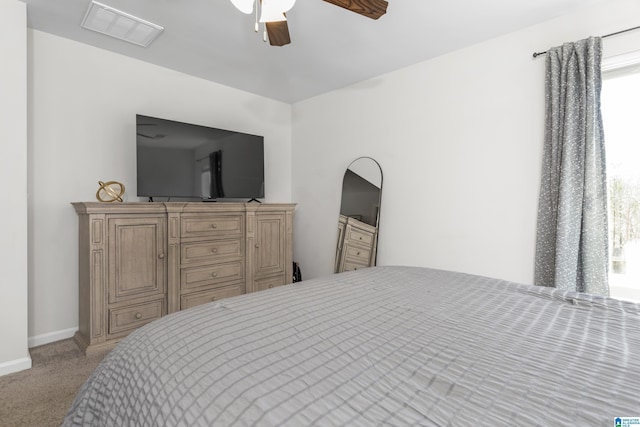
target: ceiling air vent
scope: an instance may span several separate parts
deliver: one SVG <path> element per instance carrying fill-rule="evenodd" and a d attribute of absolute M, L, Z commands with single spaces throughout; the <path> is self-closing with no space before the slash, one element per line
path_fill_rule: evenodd
<path fill-rule="evenodd" d="M 123 12 L 92 0 L 81 25 L 84 28 L 91 30 L 119 39 L 141 46 L 146 47 L 161 34 L 164 28 L 160 26 Z"/>

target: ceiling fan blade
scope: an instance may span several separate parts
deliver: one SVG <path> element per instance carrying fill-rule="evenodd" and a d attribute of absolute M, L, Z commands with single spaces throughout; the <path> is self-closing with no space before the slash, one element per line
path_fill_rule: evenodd
<path fill-rule="evenodd" d="M 279 21 L 277 22 L 266 22 L 266 27 L 269 41 L 270 45 L 275 46 L 283 46 L 291 43 L 291 41 L 287 23 L 287 21 Z"/>
<path fill-rule="evenodd" d="M 373 19 L 377 19 L 386 13 L 388 2 L 384 0 L 323 0 L 327 2 Z"/>

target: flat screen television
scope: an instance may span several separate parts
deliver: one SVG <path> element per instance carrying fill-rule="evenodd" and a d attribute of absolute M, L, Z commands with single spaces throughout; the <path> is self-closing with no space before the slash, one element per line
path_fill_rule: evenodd
<path fill-rule="evenodd" d="M 264 137 L 141 115 L 136 115 L 137 189 L 137 197 L 160 198 L 181 198 L 211 200 L 216 199 L 255 199 L 264 197 Z"/>

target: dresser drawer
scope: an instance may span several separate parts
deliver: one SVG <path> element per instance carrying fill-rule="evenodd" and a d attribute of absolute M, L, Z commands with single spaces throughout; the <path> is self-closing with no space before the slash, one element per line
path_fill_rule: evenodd
<path fill-rule="evenodd" d="M 346 251 L 345 256 L 354 262 L 363 263 L 368 265 L 370 260 L 371 254 L 371 248 L 363 248 L 355 245 L 349 244 L 345 249 Z"/>
<path fill-rule="evenodd" d="M 165 311 L 165 300 L 161 299 L 139 304 L 116 308 L 109 310 L 109 335 L 123 335 L 132 330 L 161 317 Z"/>
<path fill-rule="evenodd" d="M 284 275 L 277 275 L 279 276 L 274 276 L 266 278 L 258 279 L 254 280 L 254 291 L 264 290 L 279 286 L 285 285 L 286 283 Z"/>
<path fill-rule="evenodd" d="M 344 265 L 343 271 L 349 271 L 358 270 L 369 267 L 369 263 L 364 263 L 356 262 L 348 260 L 345 260 Z"/>
<path fill-rule="evenodd" d="M 238 238 L 227 240 L 216 240 L 201 242 L 187 243 L 181 244 L 181 264 L 191 264 L 201 262 L 216 262 L 221 259 L 237 257 L 242 257 L 244 251 L 242 239 Z"/>
<path fill-rule="evenodd" d="M 222 299 L 245 294 L 244 285 L 238 284 L 206 291 L 194 292 L 182 295 L 180 301 L 180 309 L 182 310 Z"/>
<path fill-rule="evenodd" d="M 357 241 L 363 244 L 368 246 L 372 245 L 374 236 L 372 233 L 363 232 L 353 228 L 350 228 L 349 231 L 348 239 L 353 241 Z"/>
<path fill-rule="evenodd" d="M 215 286 L 221 284 L 225 284 L 229 282 L 242 280 L 244 277 L 244 264 L 242 260 L 206 266 L 183 268 L 181 271 L 181 289 L 184 290 L 207 286 Z"/>
<path fill-rule="evenodd" d="M 181 237 L 218 237 L 241 236 L 243 231 L 244 215 L 229 215 L 201 216 L 191 217 L 184 214 L 181 218 Z"/>

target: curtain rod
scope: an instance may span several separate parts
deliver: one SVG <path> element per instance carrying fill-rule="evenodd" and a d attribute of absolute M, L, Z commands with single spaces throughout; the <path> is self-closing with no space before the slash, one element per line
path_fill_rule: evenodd
<path fill-rule="evenodd" d="M 631 31 L 635 30 L 640 29 L 640 26 L 635 26 L 637 27 L 630 28 L 616 32 L 602 36 L 600 37 L 604 39 L 608 37 L 617 35 Z M 537 57 L 548 53 L 545 51 L 543 52 L 534 52 L 533 54 L 533 58 L 537 58 Z"/>

